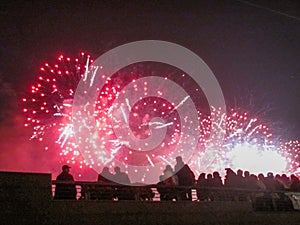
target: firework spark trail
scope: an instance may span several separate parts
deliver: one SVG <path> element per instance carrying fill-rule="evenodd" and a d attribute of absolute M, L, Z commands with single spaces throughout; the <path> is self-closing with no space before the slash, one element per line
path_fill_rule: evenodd
<path fill-rule="evenodd" d="M 129 145 L 129 142 L 127 141 L 121 141 L 117 139 L 113 140 L 109 140 L 108 142 L 114 143 L 114 144 L 118 146 L 121 145 Z"/>
<path fill-rule="evenodd" d="M 109 116 L 115 107 L 116 108 L 115 104 L 113 105 L 110 107 L 109 106 L 108 112 Z"/>
<path fill-rule="evenodd" d="M 221 123 L 224 121 L 219 121 L 221 122 L 213 122 L 212 124 L 217 126 L 219 128 L 218 131 L 224 133 L 225 134 L 226 133 L 226 129 L 224 129 L 221 127 Z"/>
<path fill-rule="evenodd" d="M 168 126 L 173 125 L 173 122 L 168 122 L 170 123 L 163 124 L 159 126 L 156 126 L 155 129 L 160 129 Z"/>
<path fill-rule="evenodd" d="M 87 78 L 89 71 L 89 59 L 90 59 L 88 56 L 86 63 L 85 72 L 83 78 L 84 83 L 87 79 Z"/>
<path fill-rule="evenodd" d="M 84 105 L 84 111 L 87 111 L 87 107 L 91 104 L 88 102 Z"/>
<path fill-rule="evenodd" d="M 122 145 L 120 145 L 115 148 L 111 150 L 112 155 L 116 154 L 120 149 L 121 149 Z"/>
<path fill-rule="evenodd" d="M 54 113 L 53 116 L 66 117 L 70 116 L 68 114 L 60 113 Z"/>
<path fill-rule="evenodd" d="M 166 163 L 168 164 L 166 165 L 171 165 L 171 163 L 166 159 L 162 156 L 157 156 L 164 161 Z"/>
<path fill-rule="evenodd" d="M 121 108 L 121 110 L 125 123 L 128 124 L 128 122 L 126 114 L 123 108 L 123 106 L 119 107 Z"/>
<path fill-rule="evenodd" d="M 256 119 L 251 119 L 247 126 L 245 130 L 248 131 L 249 127 L 250 128 L 252 123 L 256 121 Z"/>
<path fill-rule="evenodd" d="M 61 144 L 61 147 L 64 147 L 65 144 L 70 135 L 74 134 L 73 133 L 73 125 L 71 124 L 67 124 L 67 125 L 64 129 L 57 141 L 57 143 L 60 143 L 61 140 L 64 135 L 64 138 Z"/>
<path fill-rule="evenodd" d="M 224 121 L 226 117 L 226 116 L 224 113 L 221 117 L 219 124 L 217 125 L 219 129 L 225 132 L 225 133 L 227 132 L 223 130 L 221 126 Z"/>
<path fill-rule="evenodd" d="M 129 112 L 131 111 L 131 106 L 130 105 L 129 100 L 130 99 L 126 98 L 125 101 L 128 108 Z"/>
<path fill-rule="evenodd" d="M 72 107 L 72 104 L 67 103 L 63 103 L 63 106 L 68 107 Z"/>
<path fill-rule="evenodd" d="M 186 96 L 180 103 L 173 108 L 173 110 L 171 110 L 169 114 L 170 114 L 176 110 L 184 104 L 190 97 L 191 96 Z"/>
<path fill-rule="evenodd" d="M 154 167 L 155 167 L 154 163 L 153 162 L 149 156 L 150 155 L 146 154 L 147 159 L 153 168 Z"/>
<path fill-rule="evenodd" d="M 159 125 L 164 125 L 164 123 L 160 122 L 144 122 L 146 123 L 143 123 L 139 126 L 143 127 L 144 126 Z"/>
<path fill-rule="evenodd" d="M 229 139 L 238 135 L 239 134 L 240 134 L 244 131 L 240 128 L 238 129 L 234 132 L 228 136 Z"/>
<path fill-rule="evenodd" d="M 32 140 L 38 137 L 38 134 L 34 134 L 28 139 L 31 140 Z"/>
<path fill-rule="evenodd" d="M 249 133 L 248 135 L 250 136 L 262 125 L 258 125 L 252 129 Z"/>
<path fill-rule="evenodd" d="M 106 159 L 107 160 L 103 163 L 106 164 L 107 164 L 107 163 L 112 161 L 114 158 L 116 153 L 118 153 L 118 151 L 122 148 L 121 144 L 120 146 L 116 146 L 118 147 L 112 149 L 110 155 L 110 157 Z"/>
<path fill-rule="evenodd" d="M 165 123 L 159 122 L 150 122 L 148 123 L 144 123 L 140 126 L 144 126 L 151 125 L 149 126 L 154 125 L 162 125 Z"/>
<path fill-rule="evenodd" d="M 226 133 L 226 131 L 221 127 L 223 126 L 221 126 L 224 121 L 226 121 L 227 114 L 226 116 L 225 112 L 224 114 L 222 114 L 220 119 L 219 120 L 218 122 L 218 118 L 215 118 L 213 122 L 213 123 L 215 126 L 216 124 L 220 131 L 224 132 L 222 133 Z M 217 112 L 217 109 L 213 106 L 211 106 L 211 110 L 214 112 Z"/>
<path fill-rule="evenodd" d="M 91 88 L 94 82 L 95 77 L 98 70 L 99 66 L 96 66 L 93 71 L 92 77 L 90 81 L 90 86 Z"/>

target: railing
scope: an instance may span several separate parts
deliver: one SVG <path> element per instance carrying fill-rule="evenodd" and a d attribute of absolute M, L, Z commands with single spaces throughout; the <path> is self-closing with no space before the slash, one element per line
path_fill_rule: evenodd
<path fill-rule="evenodd" d="M 269 191 L 248 189 L 230 188 L 223 187 L 221 188 L 189 186 L 190 187 L 176 186 L 150 185 L 144 186 L 129 186 L 114 184 L 100 184 L 97 182 L 71 182 L 52 181 L 52 193 L 54 198 L 56 185 L 59 184 L 69 185 L 69 187 L 76 187 L 76 200 L 97 201 L 120 201 L 124 200 L 141 201 L 185 201 L 185 200 L 197 202 L 231 201 L 240 202 L 248 202 L 252 205 L 254 210 L 273 210 L 278 211 L 295 209 L 300 211 L 300 193 L 297 193 L 285 191 L 275 191 L 273 192 Z M 67 187 L 66 192 L 69 191 Z"/>
<path fill-rule="evenodd" d="M 56 184 L 65 184 L 71 186 L 75 186 L 76 190 L 76 200 L 111 200 L 115 201 L 122 200 L 134 200 L 155 201 L 159 201 L 160 199 L 159 193 L 157 192 L 156 185 L 146 186 L 128 186 L 117 184 L 100 184 L 96 182 L 71 182 L 52 181 L 52 194 L 54 198 L 55 192 Z M 65 191 L 68 192 L 68 187 Z"/>

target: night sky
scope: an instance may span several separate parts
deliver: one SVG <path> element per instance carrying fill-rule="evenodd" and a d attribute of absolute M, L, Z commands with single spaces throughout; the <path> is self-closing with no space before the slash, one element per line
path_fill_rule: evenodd
<path fill-rule="evenodd" d="M 300 1 L 240 1 L 226 0 L 224 1 L 205 1 L 195 4 L 178 1 L 153 1 L 146 3 L 135 1 L 128 3 L 121 1 L 58 1 L 54 3 L 50 1 L 0 1 L 0 19 L 1 33 L 0 37 L 1 113 L 0 169 L 11 170 L 56 171 L 58 168 L 49 168 L 50 163 L 46 163 L 47 154 L 27 141 L 31 133 L 22 128 L 23 119 L 18 106 L 21 98 L 35 80 L 41 65 L 46 61 L 53 62 L 57 55 L 62 53 L 75 57 L 82 49 L 96 58 L 108 50 L 125 43 L 139 40 L 154 39 L 174 42 L 190 49 L 200 56 L 214 72 L 223 90 L 228 106 L 243 108 L 253 114 L 257 115 L 273 129 L 273 133 L 285 140 L 300 139 L 300 90 Z"/>

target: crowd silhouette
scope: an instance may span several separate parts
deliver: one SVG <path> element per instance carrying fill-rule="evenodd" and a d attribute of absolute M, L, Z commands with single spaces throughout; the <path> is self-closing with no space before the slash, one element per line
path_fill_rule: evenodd
<path fill-rule="evenodd" d="M 193 201 L 192 190 L 196 190 L 197 201 L 237 200 L 243 201 L 251 199 L 250 191 L 256 193 L 256 202 L 263 201 L 263 204 L 274 199 L 273 193 L 277 192 L 275 198 L 283 201 L 286 197 L 283 192 L 300 192 L 300 181 L 294 174 L 289 177 L 285 174 L 274 174 L 270 172 L 265 176 L 261 173 L 257 175 L 252 174 L 248 171 L 237 170 L 236 172 L 229 168 L 225 168 L 226 174 L 222 179 L 218 171 L 207 174 L 202 172 L 196 180 L 195 175 L 188 165 L 183 162 L 182 157 L 176 157 L 176 164 L 174 168 L 169 165 L 166 166 L 156 186 L 161 201 L 173 201 L 180 200 Z M 152 188 L 145 186 L 137 188 L 133 187 L 127 188 L 131 183 L 127 174 L 118 167 L 114 167 L 114 174 L 110 172 L 108 167 L 104 167 L 102 171 L 98 176 L 98 183 L 102 185 L 91 185 L 86 188 L 82 186 L 81 195 L 83 199 L 85 193 L 90 193 L 89 199 L 110 200 L 114 199 L 123 200 L 132 200 L 136 199 L 137 191 L 139 200 L 150 200 L 155 196 Z M 70 166 L 64 165 L 62 168 L 62 173 L 57 177 L 57 181 L 63 181 L 64 183 L 57 183 L 56 186 L 54 199 L 76 199 L 76 191 L 73 178 L 69 171 Z M 231 190 L 231 194 L 224 195 L 226 190 Z M 260 196 L 258 193 L 260 190 Z"/>

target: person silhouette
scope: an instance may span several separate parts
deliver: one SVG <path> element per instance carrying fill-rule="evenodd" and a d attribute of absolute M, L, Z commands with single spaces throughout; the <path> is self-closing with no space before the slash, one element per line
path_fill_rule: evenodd
<path fill-rule="evenodd" d="M 90 198 L 92 199 L 111 200 L 112 200 L 114 193 L 113 187 L 110 185 L 114 184 L 113 179 L 113 174 L 111 174 L 108 167 L 104 167 L 102 171 L 98 176 L 98 183 L 102 185 L 98 185 L 94 186 L 94 188 L 90 190 Z"/>
<path fill-rule="evenodd" d="M 114 197 L 118 199 L 119 200 L 134 200 L 135 198 L 135 193 L 134 193 L 132 188 L 129 188 L 125 185 L 130 185 L 130 180 L 127 174 L 121 171 L 120 167 L 115 167 L 114 169 L 115 173 L 113 176 L 113 180 L 116 184 L 120 184 L 114 189 L 116 190 L 115 195 Z"/>
<path fill-rule="evenodd" d="M 161 182 L 162 182 L 167 185 L 174 186 L 174 185 L 178 185 L 178 177 L 175 175 L 173 170 L 171 166 L 169 165 L 168 164 L 163 172 L 163 173 L 164 174 L 159 177 L 160 181 Z"/>
<path fill-rule="evenodd" d="M 195 176 L 193 172 L 188 165 L 184 163 L 181 156 L 177 156 L 179 157 L 176 157 L 175 174 L 177 175 L 178 179 L 178 185 L 181 186 L 191 186 L 195 184 Z M 183 188 L 183 189 L 180 196 L 181 196 L 181 200 L 192 200 L 191 188 Z"/>
<path fill-rule="evenodd" d="M 115 183 L 128 185 L 129 183 L 130 185 L 130 180 L 127 174 L 123 172 L 122 173 L 120 167 L 115 167 L 114 170 L 115 171 L 115 175 L 113 175 L 113 180 Z"/>
<path fill-rule="evenodd" d="M 178 179 L 177 175 L 175 175 L 173 170 L 171 166 L 169 165 L 168 164 L 163 172 L 163 174 L 159 177 L 160 183 L 159 181 L 157 189 L 160 195 L 160 199 L 161 201 L 177 199 L 177 191 L 175 187 L 176 186 L 178 185 Z"/>
<path fill-rule="evenodd" d="M 56 184 L 55 193 L 54 199 L 76 199 L 76 195 L 77 193 L 76 188 L 73 182 L 74 182 L 74 178 L 73 177 L 69 172 L 71 167 L 70 167 L 67 165 L 63 165 L 62 168 L 62 172 L 57 176 L 56 180 L 58 181 L 62 181 L 64 183 L 58 183 Z"/>

